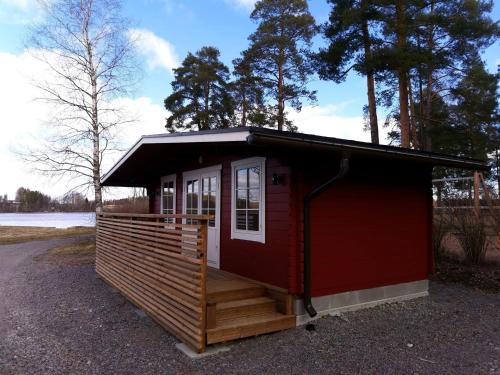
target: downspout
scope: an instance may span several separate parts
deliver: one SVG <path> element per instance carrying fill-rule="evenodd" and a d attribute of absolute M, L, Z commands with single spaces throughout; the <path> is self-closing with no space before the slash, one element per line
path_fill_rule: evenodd
<path fill-rule="evenodd" d="M 317 313 L 312 304 L 311 295 L 311 249 L 310 218 L 310 206 L 312 201 L 334 183 L 344 177 L 349 172 L 349 155 L 344 154 L 340 162 L 340 168 L 337 174 L 329 180 L 307 194 L 304 198 L 304 211 L 303 209 L 304 221 L 304 297 L 303 301 L 304 307 L 310 317 L 315 317 Z"/>

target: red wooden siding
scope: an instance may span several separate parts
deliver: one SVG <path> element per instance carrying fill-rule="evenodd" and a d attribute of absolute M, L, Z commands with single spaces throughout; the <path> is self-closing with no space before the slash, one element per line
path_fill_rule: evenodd
<path fill-rule="evenodd" d="M 266 157 L 266 240 L 265 244 L 259 242 L 240 240 L 231 240 L 231 161 L 248 158 L 253 155 L 234 155 L 223 157 L 212 157 L 201 165 L 195 162 L 188 162 L 178 166 L 176 186 L 176 213 L 182 213 L 183 172 L 222 164 L 221 179 L 221 221 L 220 244 L 220 269 L 287 289 L 291 279 L 296 280 L 296 270 L 291 276 L 289 265 L 291 242 L 290 232 L 295 220 L 291 220 L 289 168 L 285 166 L 276 158 Z M 159 213 L 161 196 L 159 187 L 160 181 L 159 175 L 157 185 L 150 190 L 157 192 L 150 205 L 151 212 Z M 285 177 L 285 185 L 272 185 L 272 177 L 274 173 Z"/>
<path fill-rule="evenodd" d="M 430 186 L 430 170 L 414 169 L 407 170 L 404 174 L 399 170 L 384 170 L 384 166 L 367 165 L 363 166 L 358 164 L 345 179 L 336 183 L 313 202 L 311 208 L 311 229 L 312 295 L 317 296 L 426 279 L 430 271 L 431 257 L 430 241 L 431 229 L 429 212 L 432 208 L 429 204 Z"/>
<path fill-rule="evenodd" d="M 221 248 L 221 269 L 284 288 L 288 288 L 289 282 L 288 274 L 289 270 L 288 265 L 290 249 L 290 234 L 291 228 L 290 197 L 289 168 L 281 165 L 277 159 L 267 157 L 266 164 L 266 227 L 265 244 L 253 241 L 231 240 L 231 171 L 230 162 L 224 162 L 222 173 Z M 285 176 L 285 185 L 272 185 L 272 177 L 274 173 Z"/>
<path fill-rule="evenodd" d="M 405 163 L 401 164 L 388 161 L 373 161 L 369 159 L 352 160 L 350 172 L 346 178 L 338 182 L 314 201 L 311 212 L 312 285 L 313 295 L 317 296 L 411 281 L 426 279 L 432 267 L 431 244 L 432 220 L 432 204 L 430 192 L 431 169 Z M 282 159 L 268 155 L 266 161 L 266 243 L 231 239 L 231 161 L 266 154 L 233 154 L 221 154 L 199 163 L 196 159 L 177 164 L 177 189 L 176 208 L 178 213 L 182 213 L 182 172 L 222 164 L 221 201 L 220 264 L 221 269 L 288 289 L 290 293 L 301 294 L 303 287 L 303 199 L 305 194 L 331 177 L 338 170 L 338 160 L 334 157 L 323 163 L 318 162 L 322 158 L 302 157 L 298 162 L 294 154 Z M 160 176 L 152 190 L 157 192 L 150 205 L 153 212 L 159 212 L 161 195 L 159 190 Z M 272 185 L 273 173 L 284 176 L 284 184 Z M 175 173 L 170 170 L 165 175 Z"/>

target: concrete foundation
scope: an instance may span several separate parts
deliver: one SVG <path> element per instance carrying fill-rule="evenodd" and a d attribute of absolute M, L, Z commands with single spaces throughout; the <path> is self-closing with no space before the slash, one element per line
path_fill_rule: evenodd
<path fill-rule="evenodd" d="M 308 315 L 303 306 L 303 299 L 298 299 L 294 301 L 294 310 L 297 317 L 297 325 L 304 324 L 319 317 L 327 315 L 335 315 L 343 312 L 354 311 L 359 309 L 373 307 L 385 303 L 403 301 L 428 296 L 428 280 L 421 280 L 419 281 L 411 282 L 349 292 L 340 293 L 331 295 L 312 298 L 312 303 L 318 314 L 316 317 L 312 318 Z"/>
<path fill-rule="evenodd" d="M 207 347 L 204 353 L 198 353 L 193 350 L 183 343 L 178 343 L 175 347 L 192 359 L 199 359 L 225 352 L 229 351 L 231 349 L 227 346 L 219 345 L 212 345 Z"/>

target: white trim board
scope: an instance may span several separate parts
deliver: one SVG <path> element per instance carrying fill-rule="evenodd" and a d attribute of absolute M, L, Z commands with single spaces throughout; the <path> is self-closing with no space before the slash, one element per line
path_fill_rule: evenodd
<path fill-rule="evenodd" d="M 173 181 L 174 196 L 173 197 L 173 213 L 175 214 L 177 213 L 176 209 L 177 191 L 177 174 L 170 174 L 172 175 L 162 176 L 160 180 L 161 185 L 160 188 L 160 214 L 163 214 L 163 186 L 164 182 L 168 182 Z"/>
<path fill-rule="evenodd" d="M 173 135 L 143 136 L 127 151 L 109 171 L 105 173 L 100 182 L 104 184 L 106 180 L 131 156 L 143 145 L 150 144 L 174 144 L 197 143 L 224 142 L 245 142 L 250 134 L 248 130 L 243 130 L 241 131 L 237 131 L 221 133 L 203 134 L 197 134 L 197 132 L 192 132 Z"/>
<path fill-rule="evenodd" d="M 266 157 L 252 157 L 250 158 L 242 159 L 231 162 L 231 239 L 235 239 L 259 242 L 265 244 L 266 232 L 266 183 L 267 179 L 266 164 Z M 255 164 L 259 166 L 261 171 L 260 180 L 260 194 L 259 217 L 259 231 L 254 232 L 246 230 L 245 231 L 236 229 L 236 181 L 235 170 L 238 168 L 243 168 L 255 166 Z"/>
<path fill-rule="evenodd" d="M 207 256 L 208 266 L 220 269 L 220 243 L 221 221 L 221 211 L 222 197 L 221 186 L 222 188 L 221 179 L 222 164 L 219 164 L 195 170 L 186 171 L 182 173 L 182 213 L 186 214 L 187 207 L 186 181 L 191 178 L 199 178 L 198 206 L 198 210 L 202 210 L 202 179 L 208 175 L 212 175 L 215 173 L 217 178 L 216 199 L 216 234 L 215 245 L 218 250 L 218 255 L 217 259 L 208 259 L 208 253 Z M 213 229 L 212 227 L 208 227 L 209 231 Z"/>

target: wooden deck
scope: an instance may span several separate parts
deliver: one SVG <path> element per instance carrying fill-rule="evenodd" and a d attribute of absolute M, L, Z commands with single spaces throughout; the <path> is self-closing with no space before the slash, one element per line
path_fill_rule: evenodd
<path fill-rule="evenodd" d="M 286 291 L 229 273 L 207 267 L 207 232 L 209 216 L 197 215 L 179 215 L 100 213 L 97 218 L 96 269 L 101 278 L 117 289 L 133 303 L 145 311 L 164 328 L 197 352 L 204 352 L 207 345 L 272 332 L 294 327 L 296 319 L 292 307 L 292 298 Z M 196 220 L 188 225 L 185 219 Z"/>
<path fill-rule="evenodd" d="M 207 293 L 207 344 L 222 342 L 273 332 L 295 327 L 296 320 L 292 310 L 292 298 L 286 291 L 250 280 L 224 271 L 208 268 L 206 289 Z"/>

